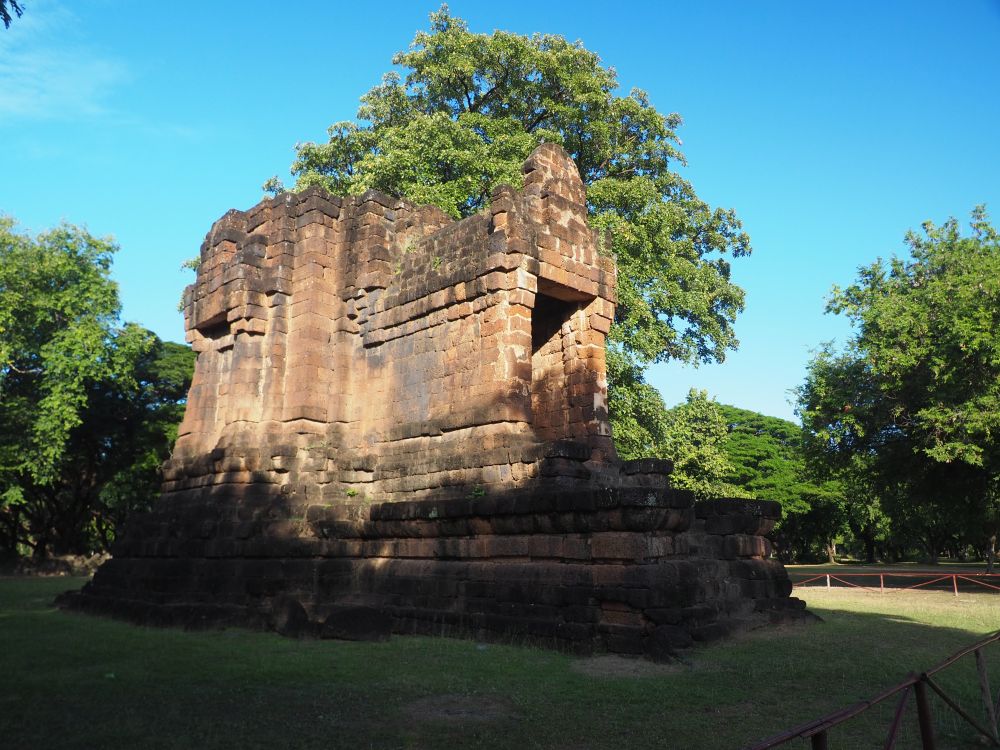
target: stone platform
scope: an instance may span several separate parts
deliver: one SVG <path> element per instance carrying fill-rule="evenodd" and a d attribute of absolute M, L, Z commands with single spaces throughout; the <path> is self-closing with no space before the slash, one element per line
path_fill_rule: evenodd
<path fill-rule="evenodd" d="M 788 596 L 792 587 L 781 563 L 767 559 L 771 545 L 765 537 L 780 513 L 776 503 L 722 500 L 694 503 L 688 492 L 639 487 L 582 491 L 540 491 L 496 496 L 386 503 L 338 502 L 292 507 L 276 499 L 162 507 L 134 525 L 90 584 L 62 600 L 72 608 L 158 625 L 275 627 L 291 601 L 317 627 L 333 612 L 365 607 L 389 615 L 394 632 L 467 636 L 482 639 L 510 639 L 585 652 L 597 650 L 662 658 L 697 641 L 710 641 L 736 631 L 801 617 L 803 603 Z"/>

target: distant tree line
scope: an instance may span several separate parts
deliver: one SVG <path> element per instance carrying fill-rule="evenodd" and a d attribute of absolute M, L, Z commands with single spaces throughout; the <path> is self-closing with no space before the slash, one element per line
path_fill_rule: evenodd
<path fill-rule="evenodd" d="M 693 492 L 702 499 L 719 497 L 773 500 L 782 504 L 783 518 L 773 535 L 777 553 L 785 562 L 808 562 L 833 558 L 836 543 L 846 541 L 842 519 L 847 498 L 841 482 L 823 476 L 812 468 L 807 460 L 804 434 L 801 426 L 787 420 L 716 402 L 703 391 L 691 389 L 685 402 L 669 409 L 663 407 L 656 421 L 661 441 L 639 447 L 619 445 L 627 459 L 652 454 L 674 462 L 673 485 Z"/>

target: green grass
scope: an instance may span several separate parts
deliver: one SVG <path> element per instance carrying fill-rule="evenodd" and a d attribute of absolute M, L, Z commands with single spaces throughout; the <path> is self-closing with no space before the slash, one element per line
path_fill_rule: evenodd
<path fill-rule="evenodd" d="M 0 746 L 7 748 L 368 748 L 736 748 L 871 695 L 1000 627 L 1000 596 L 918 592 L 890 596 L 821 588 L 801 592 L 823 624 L 767 630 L 689 653 L 686 664 L 622 677 L 614 667 L 546 650 L 444 639 L 397 637 L 383 644 L 291 640 L 238 630 L 202 633 L 140 628 L 113 621 L 59 612 L 50 605 L 55 594 L 83 583 L 78 579 L 0 579 Z M 832 747 L 879 747 L 891 717 L 891 704 L 832 734 Z M 972 660 L 968 658 L 942 675 L 942 682 L 979 716 Z M 935 702 L 940 748 L 978 747 L 973 734 Z M 1000 646 L 989 651 L 995 690 L 1000 688 Z M 916 745 L 912 706 L 901 748 Z M 589 665 L 596 674 L 581 673 L 579 667 Z"/>

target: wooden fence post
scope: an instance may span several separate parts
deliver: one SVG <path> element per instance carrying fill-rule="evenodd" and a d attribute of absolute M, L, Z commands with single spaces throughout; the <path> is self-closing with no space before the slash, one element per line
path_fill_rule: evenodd
<path fill-rule="evenodd" d="M 932 720 L 924 682 L 924 675 L 921 675 L 914 684 L 915 701 L 917 706 L 919 726 L 922 745 L 922 750 L 935 750 L 934 733 Z"/>
<path fill-rule="evenodd" d="M 994 740 L 1000 741 L 1000 735 L 998 735 L 998 728 L 996 712 L 992 699 L 988 674 L 986 661 L 981 649 L 976 649 L 974 653 L 981 691 L 981 695 L 985 710 L 988 726 L 992 730 Z"/>

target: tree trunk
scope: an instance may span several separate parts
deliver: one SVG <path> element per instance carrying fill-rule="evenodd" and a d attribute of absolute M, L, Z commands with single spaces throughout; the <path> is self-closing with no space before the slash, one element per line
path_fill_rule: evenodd
<path fill-rule="evenodd" d="M 997 555 L 996 553 L 996 549 L 998 538 L 996 533 L 993 533 L 988 539 L 986 559 L 987 566 L 985 571 L 989 574 L 993 573 Z"/>
<path fill-rule="evenodd" d="M 941 547 L 936 537 L 930 530 L 925 531 L 925 545 L 927 564 L 932 565 L 938 565 L 939 561 L 939 555 Z"/>
<path fill-rule="evenodd" d="M 876 545 L 874 537 L 871 533 L 864 536 L 864 540 L 866 559 L 866 563 L 873 564 L 879 561 L 876 550 Z"/>
<path fill-rule="evenodd" d="M 829 564 L 836 564 L 836 558 L 835 560 L 836 550 L 836 544 L 834 540 L 829 540 L 826 546 L 826 550 Z"/>

